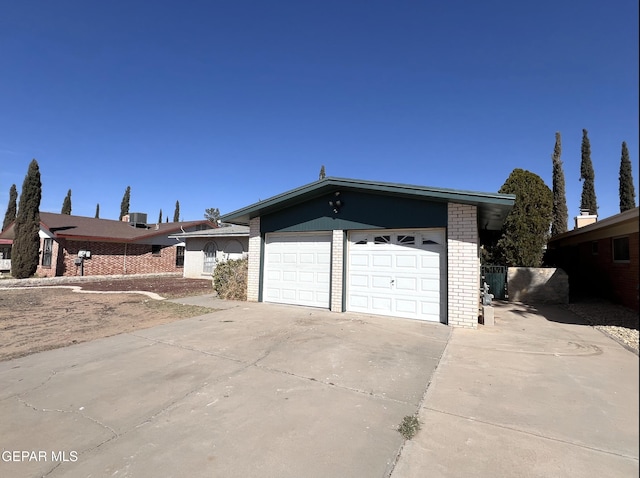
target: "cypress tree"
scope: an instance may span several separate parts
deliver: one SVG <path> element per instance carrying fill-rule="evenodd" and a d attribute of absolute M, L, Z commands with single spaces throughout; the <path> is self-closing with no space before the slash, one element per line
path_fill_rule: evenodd
<path fill-rule="evenodd" d="M 35 274 L 39 259 L 40 240 L 39 235 L 39 226 L 40 220 L 39 213 L 42 191 L 42 187 L 38 163 L 33 159 L 24 180 L 20 197 L 18 211 L 15 222 L 14 239 L 12 250 L 12 275 L 17 279 L 27 278 Z"/>
<path fill-rule="evenodd" d="M 635 189 L 632 174 L 632 166 L 629 158 L 629 154 L 626 143 L 623 140 L 619 177 L 619 185 L 620 213 L 636 207 L 635 200 Z"/>
<path fill-rule="evenodd" d="M 162 223 L 162 215 L 163 217 L 162 209 L 160 209 L 159 213 L 158 224 Z"/>
<path fill-rule="evenodd" d="M 18 197 L 16 185 L 12 184 L 10 188 L 9 195 L 9 200 L 6 212 L 4 218 L 2 229 L 4 231 L 10 224 L 14 222 L 16 218 L 17 208 L 17 199 Z"/>
<path fill-rule="evenodd" d="M 180 208 L 179 201 L 176 201 L 175 209 L 174 213 L 173 222 L 179 222 L 180 214 Z"/>
<path fill-rule="evenodd" d="M 121 202 L 121 206 L 119 220 L 123 220 L 121 218 L 129 213 L 130 201 L 130 190 L 131 190 L 130 186 L 127 186 Z"/>
<path fill-rule="evenodd" d="M 588 137 L 588 131 L 583 128 L 583 136 L 581 150 L 581 180 L 584 180 L 581 201 L 581 210 L 587 210 L 592 215 L 597 215 L 597 203 L 594 184 L 595 176 L 591 159 L 590 143 Z"/>
<path fill-rule="evenodd" d="M 67 194 L 63 202 L 61 213 L 62 214 L 70 215 L 71 213 L 71 189 L 69 189 Z"/>
<path fill-rule="evenodd" d="M 555 133 L 555 142 L 554 151 L 552 156 L 553 172 L 552 178 L 553 202 L 553 206 L 551 232 L 551 237 L 568 231 L 568 213 L 566 201 L 565 184 L 565 180 L 561 158 L 561 136 L 559 132 Z"/>
<path fill-rule="evenodd" d="M 98 202 L 96 206 L 95 218 L 99 218 L 100 211 L 100 207 Z"/>
<path fill-rule="evenodd" d="M 528 171 L 515 168 L 499 191 L 500 193 L 515 194 L 516 198 L 513 209 L 507 217 L 503 226 L 502 235 L 497 245 L 497 250 L 501 263 L 509 266 L 532 267 L 537 267 L 541 265 L 544 252 L 544 247 L 547 241 L 552 217 L 553 201 L 553 194 L 540 177 Z"/>

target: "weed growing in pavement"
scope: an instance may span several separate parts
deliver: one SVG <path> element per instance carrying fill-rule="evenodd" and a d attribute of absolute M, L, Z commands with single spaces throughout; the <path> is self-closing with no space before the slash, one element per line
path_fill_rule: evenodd
<path fill-rule="evenodd" d="M 412 439 L 420 428 L 420 424 L 416 416 L 405 416 L 401 424 L 397 429 L 406 440 Z"/>

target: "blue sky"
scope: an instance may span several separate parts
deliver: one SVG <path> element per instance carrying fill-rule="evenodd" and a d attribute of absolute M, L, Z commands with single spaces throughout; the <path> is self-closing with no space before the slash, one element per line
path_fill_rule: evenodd
<path fill-rule="evenodd" d="M 333 176 L 469 190 L 496 192 L 515 167 L 538 173 L 551 188 L 551 158 L 556 130 L 561 132 L 569 218 L 578 213 L 582 185 L 579 181 L 581 129 L 589 130 L 600 217 L 619 213 L 618 178 L 622 140 L 628 143 L 638 193 L 638 165 L 638 0 L 539 1 L 535 2 L 438 0 L 434 1 L 321 0 L 289 1 L 14 1 L 0 0 L 0 206 L 4 215 L 11 183 L 21 188 L 30 160 L 38 159 L 44 188 L 40 211 L 59 212 L 68 189 L 72 190 L 72 214 L 93 217 L 99 202 L 101 218 L 117 219 L 126 186 L 131 186 L 131 212 L 146 212 L 153 222 L 161 210 L 171 218 L 178 199 L 183 220 L 201 220 L 207 207 L 218 207 L 223 214 L 318 179 L 321 164 Z"/>

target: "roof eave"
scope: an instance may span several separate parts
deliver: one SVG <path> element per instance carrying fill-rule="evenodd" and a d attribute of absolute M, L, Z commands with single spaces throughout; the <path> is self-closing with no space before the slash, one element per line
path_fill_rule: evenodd
<path fill-rule="evenodd" d="M 484 204 L 511 209 L 515 201 L 515 195 L 446 189 L 407 185 L 329 177 L 288 191 L 229 213 L 221 217 L 222 221 L 235 224 L 248 225 L 251 219 L 283 208 L 292 203 L 313 198 L 321 194 L 324 190 L 337 187 L 343 187 L 354 191 L 373 192 L 424 198 L 426 200 L 479 205 Z"/>

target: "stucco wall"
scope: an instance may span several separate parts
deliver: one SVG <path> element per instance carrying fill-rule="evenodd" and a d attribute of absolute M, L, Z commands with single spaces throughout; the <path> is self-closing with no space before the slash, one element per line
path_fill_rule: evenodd
<path fill-rule="evenodd" d="M 242 257 L 242 253 L 247 253 L 248 249 L 249 237 L 219 237 L 217 238 L 189 238 L 186 242 L 184 269 L 184 277 L 189 278 L 202 278 L 207 279 L 211 278 L 211 273 L 203 272 L 204 264 L 204 249 L 207 243 L 212 242 L 216 245 L 216 257 L 221 260 L 224 259 L 238 259 Z M 234 251 L 241 247 L 241 253 L 228 253 L 232 250 Z"/>
<path fill-rule="evenodd" d="M 559 268 L 541 268 L 509 267 L 507 275 L 507 288 L 509 301 L 514 301 L 532 304 L 539 303 L 561 304 L 569 302 L 569 279 L 565 271 Z"/>

